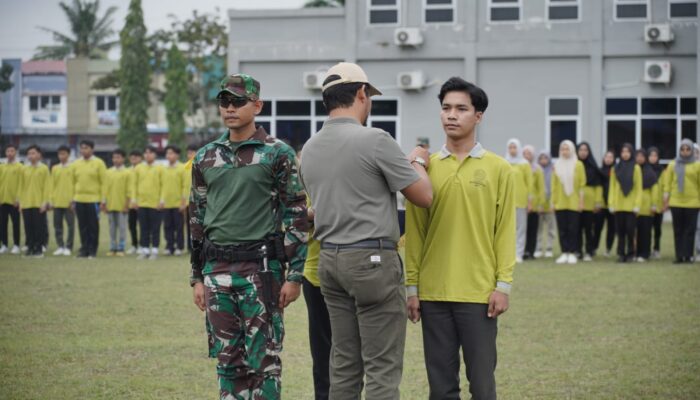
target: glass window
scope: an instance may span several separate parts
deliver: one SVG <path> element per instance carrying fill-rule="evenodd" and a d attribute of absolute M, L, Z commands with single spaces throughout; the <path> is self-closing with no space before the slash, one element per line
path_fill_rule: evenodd
<path fill-rule="evenodd" d="M 97 96 L 96 99 L 96 110 L 99 111 L 104 111 L 105 109 L 105 96 Z"/>
<path fill-rule="evenodd" d="M 29 96 L 29 107 L 30 111 L 37 111 L 38 109 L 39 100 L 38 96 Z"/>
<path fill-rule="evenodd" d="M 696 18 L 698 15 L 698 4 L 697 0 L 689 1 L 670 1 L 669 6 L 669 18 Z"/>
<path fill-rule="evenodd" d="M 697 142 L 697 120 L 681 120 L 681 139 L 687 138 L 693 141 L 693 142 Z"/>
<path fill-rule="evenodd" d="M 314 102 L 315 106 L 315 113 L 318 117 L 320 115 L 324 116 L 328 114 L 326 110 L 325 104 L 321 100 L 317 100 Z"/>
<path fill-rule="evenodd" d="M 579 0 L 548 0 L 547 5 L 547 16 L 549 20 L 555 21 L 578 20 L 579 16 Z"/>
<path fill-rule="evenodd" d="M 108 110 L 111 111 L 117 111 L 117 97 L 115 96 L 108 96 Z"/>
<path fill-rule="evenodd" d="M 311 116 L 311 101 L 277 101 L 276 104 L 277 108 L 276 113 L 277 115 L 292 116 Z"/>
<path fill-rule="evenodd" d="M 618 121 L 614 120 L 609 120 L 607 123 L 607 132 L 608 138 L 607 143 L 607 147 L 613 150 L 618 157 L 622 145 L 625 143 L 631 143 L 634 147 L 635 143 L 635 138 L 636 122 L 631 120 Z"/>
<path fill-rule="evenodd" d="M 387 132 L 395 139 L 396 139 L 396 121 L 376 121 L 376 120 L 371 122 L 371 126 L 377 128 L 381 129 Z"/>
<path fill-rule="evenodd" d="M 261 111 L 259 115 L 262 116 L 271 116 L 272 114 L 272 101 L 263 101 L 263 106 Z"/>
<path fill-rule="evenodd" d="M 574 98 L 569 99 L 549 99 L 549 115 L 578 115 L 578 99 Z"/>
<path fill-rule="evenodd" d="M 306 141 L 310 138 L 311 122 L 310 120 L 277 120 L 276 125 L 276 137 L 279 139 L 284 141 L 289 144 L 292 148 L 296 149 L 301 148 Z"/>
<path fill-rule="evenodd" d="M 550 121 L 550 133 L 551 137 L 550 142 L 550 150 L 553 157 L 557 158 L 560 144 L 563 140 L 570 140 L 575 143 L 577 142 L 577 122 L 569 120 L 565 121 L 560 121 L 556 120 L 554 121 Z"/>
<path fill-rule="evenodd" d="M 398 115 L 398 100 L 377 100 L 372 102 L 371 115 L 376 116 L 394 116 Z"/>
<path fill-rule="evenodd" d="M 398 0 L 370 0 L 368 9 L 369 11 L 369 24 L 397 24 L 399 21 Z"/>
<path fill-rule="evenodd" d="M 40 109 L 45 110 L 49 109 L 50 97 L 51 96 L 40 96 Z"/>
<path fill-rule="evenodd" d="M 269 121 L 260 121 L 256 120 L 256 124 L 259 126 L 262 126 L 269 135 L 271 132 L 271 122 Z"/>
<path fill-rule="evenodd" d="M 606 101 L 606 115 L 637 115 L 637 98 L 607 98 Z"/>
<path fill-rule="evenodd" d="M 642 141 L 641 145 L 644 149 L 654 145 L 660 149 L 660 157 L 663 159 L 669 159 L 674 158 L 676 151 L 676 118 L 672 119 L 642 119 L 641 136 Z"/>
<path fill-rule="evenodd" d="M 320 131 L 321 130 L 323 126 L 325 121 L 318 121 L 317 119 L 316 124 L 316 132 Z"/>
<path fill-rule="evenodd" d="M 396 6 L 397 0 L 371 0 L 371 6 Z"/>
<path fill-rule="evenodd" d="M 646 20 L 647 18 L 648 7 L 647 0 L 615 0 L 615 19 L 639 19 Z"/>
<path fill-rule="evenodd" d="M 682 98 L 681 101 L 681 114 L 697 114 L 697 99 L 695 98 Z"/>
<path fill-rule="evenodd" d="M 641 105 L 642 110 L 642 114 L 655 115 L 666 115 L 670 114 L 675 115 L 677 111 L 677 107 L 676 105 L 677 101 L 676 98 L 643 98 Z"/>
<path fill-rule="evenodd" d="M 489 20 L 492 22 L 516 22 L 520 20 L 520 9 L 521 7 L 520 0 L 490 0 L 489 5 Z"/>
<path fill-rule="evenodd" d="M 425 23 L 450 23 L 454 22 L 454 2 L 451 0 L 426 0 L 425 5 Z"/>

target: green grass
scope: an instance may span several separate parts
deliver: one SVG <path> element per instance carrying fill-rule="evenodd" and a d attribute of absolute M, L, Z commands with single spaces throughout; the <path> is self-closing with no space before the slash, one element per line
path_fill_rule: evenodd
<path fill-rule="evenodd" d="M 207 358 L 202 314 L 191 304 L 187 258 L 161 258 L 155 262 L 101 257 L 91 260 L 48 256 L 43 260 L 4 255 L 0 257 L 0 399 L 217 399 L 215 361 Z M 532 262 L 517 266 L 510 310 L 500 319 L 499 340 L 498 391 L 501 399 L 691 399 L 700 397 L 700 265 L 671 266 L 670 226 L 665 226 L 664 260 L 643 265 L 618 265 L 603 259 L 574 266 L 557 266 L 550 261 Z M 284 399 L 313 399 L 305 306 L 302 299 L 287 309 L 283 381 Z M 428 393 L 419 325 L 409 324 L 402 389 L 403 399 L 426 399 Z M 107 232 L 102 232 L 101 254 L 106 250 Z"/>

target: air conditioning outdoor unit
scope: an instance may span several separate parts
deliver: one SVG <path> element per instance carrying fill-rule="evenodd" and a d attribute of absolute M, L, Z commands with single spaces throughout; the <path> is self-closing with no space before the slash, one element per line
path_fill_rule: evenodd
<path fill-rule="evenodd" d="M 402 72 L 397 75 L 397 86 L 402 89 L 407 90 L 419 90 L 425 87 L 425 79 L 423 71 L 410 71 L 408 72 Z"/>
<path fill-rule="evenodd" d="M 322 89 L 323 80 L 325 75 L 325 71 L 308 71 L 303 73 L 303 84 L 305 89 L 318 90 Z"/>
<path fill-rule="evenodd" d="M 663 83 L 667 84 L 671 82 L 672 73 L 671 68 L 671 63 L 668 61 L 645 61 L 644 68 L 644 81 L 650 83 Z"/>
<path fill-rule="evenodd" d="M 649 24 L 644 27 L 644 31 L 645 41 L 649 43 L 666 43 L 670 42 L 674 40 L 674 35 L 669 24 Z"/>
<path fill-rule="evenodd" d="M 423 42 L 423 37 L 421 32 L 419 28 L 397 28 L 394 33 L 394 41 L 397 46 L 415 47 L 420 46 Z"/>

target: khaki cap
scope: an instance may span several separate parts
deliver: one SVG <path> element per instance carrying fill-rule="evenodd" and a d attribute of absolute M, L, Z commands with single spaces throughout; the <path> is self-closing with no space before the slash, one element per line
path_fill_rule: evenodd
<path fill-rule="evenodd" d="M 322 88 L 323 91 L 338 84 L 355 83 L 362 83 L 367 84 L 370 96 L 379 95 L 383 94 L 379 90 L 369 83 L 367 75 L 359 65 L 353 63 L 341 62 L 330 68 L 327 72 L 324 78 L 324 84 Z M 328 78 L 334 75 L 340 77 L 328 82 Z"/>

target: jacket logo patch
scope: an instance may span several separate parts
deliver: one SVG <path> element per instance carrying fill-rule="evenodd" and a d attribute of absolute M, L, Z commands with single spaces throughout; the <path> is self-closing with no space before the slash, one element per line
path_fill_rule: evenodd
<path fill-rule="evenodd" d="M 484 169 L 477 169 L 473 174 L 472 178 L 469 182 L 472 186 L 477 187 L 486 187 L 487 175 Z"/>

